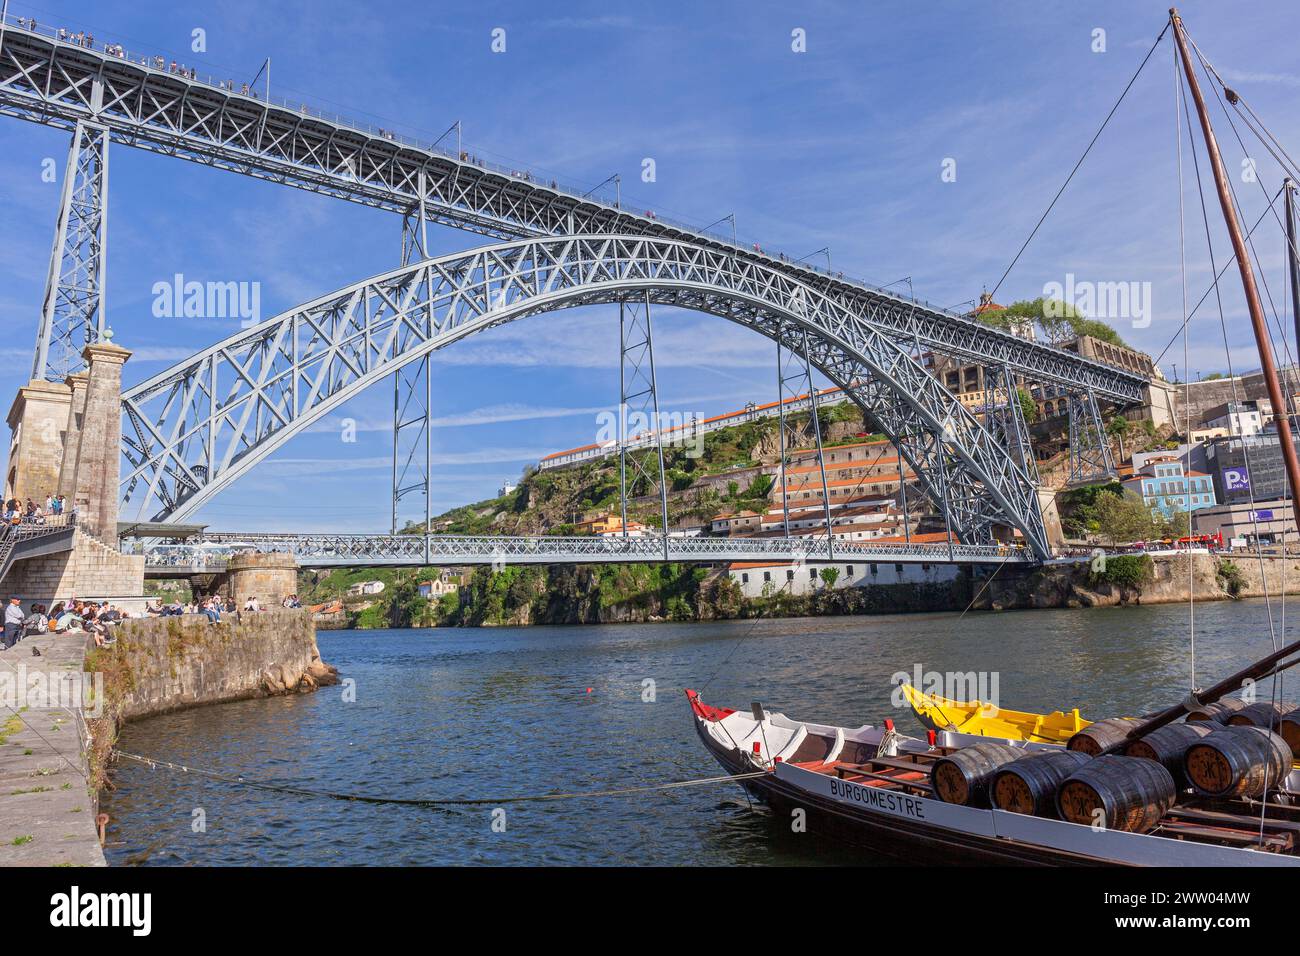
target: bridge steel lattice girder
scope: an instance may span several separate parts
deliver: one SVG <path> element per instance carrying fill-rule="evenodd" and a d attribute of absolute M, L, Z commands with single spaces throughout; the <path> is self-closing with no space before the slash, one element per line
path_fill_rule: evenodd
<path fill-rule="evenodd" d="M 34 356 L 31 378 L 58 382 L 86 367 L 81 350 L 100 336 L 106 326 L 104 292 L 106 268 L 107 200 L 109 132 L 103 127 L 86 122 L 75 123 L 61 187 L 61 195 Z"/>
<path fill-rule="evenodd" d="M 508 321 L 568 307 L 615 302 L 634 294 L 648 295 L 650 301 L 720 315 L 774 338 L 789 329 L 788 347 L 802 347 L 802 329 L 808 330 L 810 360 L 833 382 L 854 397 L 891 438 L 903 434 L 930 435 L 923 454 L 904 450 L 934 496 L 933 469 L 943 468 L 945 490 L 964 510 L 955 529 L 967 543 L 983 543 L 990 514 L 1021 530 L 1034 554 L 1049 554 L 1033 484 L 963 405 L 888 335 L 835 300 L 764 264 L 686 242 L 638 237 L 580 236 L 516 241 L 428 260 L 355 284 L 245 330 L 123 393 L 123 504 L 158 520 L 180 520 L 316 419 L 400 367 L 467 335 Z"/>
<path fill-rule="evenodd" d="M 1127 404 L 1142 402 L 1148 378 L 963 318 L 951 312 L 734 244 L 730 238 L 621 208 L 614 203 L 578 194 L 430 146 L 410 142 L 287 104 L 271 102 L 28 31 L 10 29 L 0 35 L 0 114 L 69 129 L 82 119 L 103 125 L 116 142 L 406 215 L 422 198 L 429 220 L 500 239 L 587 234 L 630 235 L 685 240 L 796 278 L 894 337 L 961 359 L 989 364 L 1005 364 L 1032 381 L 1093 389 L 1099 397 Z"/>

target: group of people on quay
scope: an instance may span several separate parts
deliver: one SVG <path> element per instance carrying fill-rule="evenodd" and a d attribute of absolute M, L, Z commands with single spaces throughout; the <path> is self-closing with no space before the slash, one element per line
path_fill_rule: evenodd
<path fill-rule="evenodd" d="M 237 609 L 236 603 L 233 599 L 219 595 L 210 595 L 197 602 L 193 601 L 184 602 L 178 601 L 166 604 L 159 602 L 148 602 L 145 610 L 146 616 L 179 616 L 189 614 L 200 614 L 205 616 L 213 623 L 220 622 L 223 615 L 234 613 Z M 265 609 L 255 594 L 250 596 L 245 600 L 242 611 L 256 613 Z M 282 608 L 302 608 L 297 596 L 293 594 L 284 598 L 281 603 Z"/>
<path fill-rule="evenodd" d="M 52 607 L 33 602 L 25 613 L 19 596 L 11 596 L 4 610 L 3 623 L 3 644 L 6 649 L 11 648 L 24 638 L 47 633 L 89 633 L 100 647 L 112 645 L 115 641 L 111 627 L 132 616 L 128 611 L 105 602 L 85 602 L 74 599 L 56 602 Z"/>
<path fill-rule="evenodd" d="M 25 498 L 16 495 L 3 502 L 3 519 L 6 524 L 45 524 L 48 518 L 69 514 L 75 516 L 77 509 L 75 503 L 69 505 L 65 495 L 46 495 L 43 506 L 31 497 Z"/>

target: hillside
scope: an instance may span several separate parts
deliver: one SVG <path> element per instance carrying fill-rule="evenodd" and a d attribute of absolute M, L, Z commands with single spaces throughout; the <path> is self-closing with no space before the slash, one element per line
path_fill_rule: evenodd
<path fill-rule="evenodd" d="M 576 522 L 619 509 L 619 459 L 614 456 L 545 471 L 528 468 L 514 492 L 454 509 L 434 518 L 433 529 L 436 533 L 467 534 L 573 534 Z M 665 448 L 665 472 L 669 487 L 669 527 L 702 524 L 721 511 L 744 509 L 763 510 L 773 480 L 759 471 L 779 459 L 778 421 L 774 418 L 743 423 L 705 435 L 701 455 L 693 458 L 694 448 Z M 860 410 L 850 403 L 821 408 L 819 418 L 826 445 L 862 440 L 866 432 Z M 657 489 L 642 480 L 629 488 L 628 516 L 656 529 L 662 525 Z M 811 438 L 807 412 L 790 416 L 786 422 Z M 648 472 L 658 472 L 653 450 L 636 452 Z M 424 525 L 412 523 L 402 530 L 408 533 L 421 533 Z M 629 461 L 629 482 L 637 473 Z"/>

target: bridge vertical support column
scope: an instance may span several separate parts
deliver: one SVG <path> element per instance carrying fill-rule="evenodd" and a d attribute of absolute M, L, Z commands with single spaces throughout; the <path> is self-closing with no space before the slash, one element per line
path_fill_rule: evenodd
<path fill-rule="evenodd" d="M 1116 469 L 1094 392 L 1090 389 L 1085 392 L 1071 391 L 1068 396 L 1068 406 L 1069 472 L 1067 484 L 1083 483 L 1115 477 Z"/>
<path fill-rule="evenodd" d="M 801 348 L 789 348 L 785 342 L 783 322 L 777 322 L 778 407 L 781 457 L 780 472 L 785 537 L 790 538 L 788 499 L 788 481 L 786 471 L 786 427 L 784 410 L 787 403 L 806 393 L 809 401 L 810 427 L 814 440 L 820 477 L 827 542 L 827 559 L 834 559 L 832 523 L 828 487 L 818 413 L 818 401 L 809 358 L 808 337 L 806 329 L 796 329 L 793 336 Z M 786 349 L 797 364 L 795 370 L 788 374 L 782 357 Z"/>
<path fill-rule="evenodd" d="M 62 383 L 69 374 L 84 368 L 82 349 L 98 340 L 106 325 L 104 302 L 109 132 L 103 127 L 80 121 L 75 126 L 65 169 L 54 242 L 50 259 L 31 378 Z"/>
<path fill-rule="evenodd" d="M 89 367 L 81 434 L 78 444 L 74 483 L 78 522 L 90 533 L 116 549 L 121 451 L 121 370 L 131 353 L 125 348 L 106 342 L 86 346 L 83 356 Z"/>
<path fill-rule="evenodd" d="M 633 402 L 639 403 L 635 411 L 640 417 L 648 419 L 646 427 L 653 431 L 658 464 L 664 561 L 669 559 L 667 493 L 662 438 L 653 347 L 650 294 L 646 291 L 643 298 L 621 299 L 619 303 L 620 338 L 620 403 L 619 407 L 620 503 L 623 538 L 628 536 L 627 516 L 628 416 Z M 643 461 L 634 456 L 631 460 L 635 472 L 653 486 L 654 479 L 645 469 Z"/>
<path fill-rule="evenodd" d="M 910 544 L 910 517 L 908 504 L 902 445 L 903 441 L 901 438 L 895 445 L 895 452 L 898 462 L 898 467 L 903 526 L 905 543 Z"/>
<path fill-rule="evenodd" d="M 996 417 L 997 428 L 994 434 L 1000 436 L 1017 463 L 1036 486 L 1040 482 L 1039 474 L 1019 397 L 1019 387 L 1009 366 L 1004 364 L 994 372 L 993 399 L 986 404 L 990 411 L 986 414 L 988 418 Z M 1006 397 L 1002 403 L 997 403 L 997 393 L 1001 389 Z"/>
<path fill-rule="evenodd" d="M 432 441 L 430 422 L 431 410 L 431 358 L 427 355 L 413 365 L 394 372 L 392 495 L 391 533 L 398 533 L 398 503 L 410 493 L 424 492 L 424 526 L 427 535 L 431 518 L 431 475 Z M 426 194 L 426 176 L 422 171 L 418 178 L 419 201 L 403 215 L 401 261 L 402 266 L 428 258 Z"/>

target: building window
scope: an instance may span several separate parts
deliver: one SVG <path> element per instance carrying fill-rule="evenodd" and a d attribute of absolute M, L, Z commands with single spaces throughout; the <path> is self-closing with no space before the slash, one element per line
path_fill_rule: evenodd
<path fill-rule="evenodd" d="M 854 568 L 851 564 L 846 567 L 846 576 L 852 576 L 854 572 Z"/>
<path fill-rule="evenodd" d="M 749 584 L 749 577 L 748 573 L 742 573 L 742 584 Z"/>
<path fill-rule="evenodd" d="M 764 582 L 771 582 L 771 573 L 765 570 L 764 575 Z"/>
<path fill-rule="evenodd" d="M 791 568 L 786 571 L 787 581 L 793 581 L 794 577 L 794 572 Z"/>

